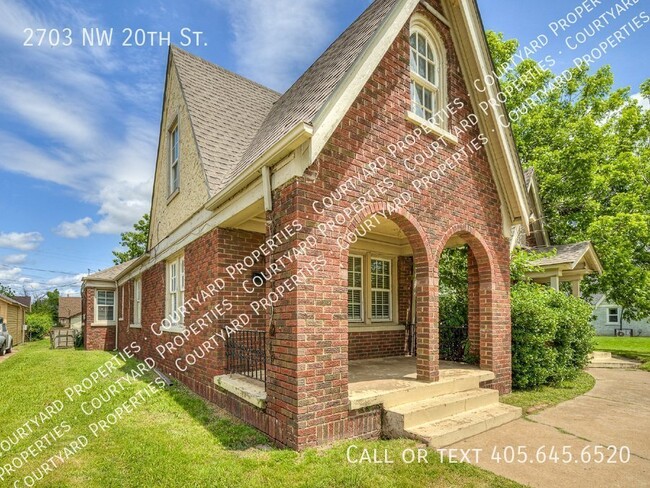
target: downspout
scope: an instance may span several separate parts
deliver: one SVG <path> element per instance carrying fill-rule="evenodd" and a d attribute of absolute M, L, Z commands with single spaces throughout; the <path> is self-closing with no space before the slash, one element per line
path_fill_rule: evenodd
<path fill-rule="evenodd" d="M 116 320 L 115 331 L 115 346 L 114 351 L 119 351 L 118 342 L 119 320 L 119 315 L 122 315 L 118 313 L 118 319 Z M 121 310 L 122 302 L 121 304 L 119 293 L 119 285 L 117 281 L 115 281 L 116 290 L 116 294 L 118 302 L 117 305 L 117 310 Z"/>

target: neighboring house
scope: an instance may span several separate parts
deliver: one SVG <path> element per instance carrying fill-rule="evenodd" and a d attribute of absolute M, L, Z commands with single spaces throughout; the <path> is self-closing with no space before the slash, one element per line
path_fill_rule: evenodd
<path fill-rule="evenodd" d="M 424 393 L 420 399 L 466 390 L 478 403 L 454 398 L 449 412 L 465 412 L 466 418 L 449 420 L 459 438 L 514 419 L 521 411 L 498 403 L 498 396 L 480 385 L 506 394 L 511 388 L 509 269 L 511 229 L 519 225 L 528 234 L 529 214 L 525 182 L 503 104 L 498 102 L 496 85 L 488 82 L 492 64 L 475 0 L 376 0 L 284 94 L 280 94 L 174 47 L 169 49 L 147 254 L 134 261 L 84 278 L 84 330 L 88 349 L 122 349 L 138 343 L 138 358 L 152 357 L 160 370 L 269 435 L 276 443 L 298 449 L 346 438 L 408 435 L 435 444 L 444 443 L 439 424 L 425 425 L 420 434 L 403 432 L 383 415 L 403 415 L 388 406 L 413 401 L 409 387 Z M 445 247 L 469 245 L 469 343 L 480 369 L 461 364 L 440 365 L 438 331 L 438 261 Z M 407 342 L 416 345 L 417 360 L 408 356 Z M 394 387 L 381 395 L 376 382 Z"/>
<path fill-rule="evenodd" d="M 16 299 L 0 295 L 0 317 L 3 317 L 9 332 L 12 336 L 15 345 L 23 343 L 25 339 L 24 327 L 25 321 L 25 315 L 29 310 L 29 306 Z M 25 297 L 18 297 L 19 299 Z"/>
<path fill-rule="evenodd" d="M 74 329 L 76 331 L 81 332 L 82 326 L 82 301 L 81 297 L 60 297 L 59 300 L 58 314 L 59 324 L 62 327 Z"/>
<path fill-rule="evenodd" d="M 114 350 L 116 346 L 116 328 L 118 317 L 118 302 L 116 278 L 134 262 L 129 261 L 119 265 L 108 268 L 89 275 L 84 278 L 81 290 L 81 309 L 82 329 L 84 336 L 84 346 L 88 349 Z M 124 300 L 122 300 L 120 318 L 123 314 Z"/>
<path fill-rule="evenodd" d="M 570 284 L 571 292 L 575 297 L 581 297 L 580 284 L 585 275 L 595 273 L 602 274 L 602 266 L 591 242 L 584 242 L 562 245 L 551 245 L 544 223 L 544 217 L 537 180 L 533 168 L 524 171 L 530 216 L 530 225 L 528 233 L 524 230 L 522 225 L 513 226 L 510 246 L 512 251 L 517 247 L 539 253 L 547 254 L 547 256 L 536 260 L 531 263 L 543 269 L 541 271 L 528 274 L 533 281 L 543 284 L 547 284 L 556 290 L 560 290 L 561 283 L 565 282 Z"/>
<path fill-rule="evenodd" d="M 622 320 L 622 307 L 608 300 L 604 294 L 593 296 L 592 301 L 594 308 L 594 317 L 593 324 L 597 335 L 602 336 L 650 336 L 650 319 L 632 321 Z"/>

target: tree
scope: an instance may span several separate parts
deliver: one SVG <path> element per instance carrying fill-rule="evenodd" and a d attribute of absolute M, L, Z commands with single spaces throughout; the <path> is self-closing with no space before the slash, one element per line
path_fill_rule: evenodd
<path fill-rule="evenodd" d="M 58 323 L 58 310 L 60 295 L 60 293 L 57 288 L 55 290 L 46 292 L 44 296 L 37 298 L 32 306 L 31 314 L 45 314 L 49 315 L 53 323 Z"/>
<path fill-rule="evenodd" d="M 539 181 L 547 228 L 553 243 L 561 244 L 592 240 L 605 269 L 602 276 L 590 276 L 583 287 L 586 294 L 601 292 L 623 307 L 624 319 L 639 319 L 650 315 L 650 111 L 646 110 L 631 96 L 629 88 L 614 89 L 614 79 L 610 66 L 605 66 L 592 73 L 587 65 L 572 68 L 559 77 L 533 60 L 527 59 L 501 74 L 501 90 L 508 95 L 506 105 L 511 115 L 512 127 L 522 163 L 526 168 L 534 167 Z M 496 67 L 511 63 L 518 48 L 517 40 L 504 40 L 502 34 L 487 32 L 488 40 Z M 640 86 L 641 96 L 650 100 L 650 79 Z"/>
<path fill-rule="evenodd" d="M 146 252 L 147 247 L 150 223 L 150 219 L 149 214 L 145 214 L 134 226 L 134 230 L 122 233 L 120 244 L 125 251 L 112 251 L 115 257 L 114 262 L 117 265 L 138 257 L 142 255 Z"/>
<path fill-rule="evenodd" d="M 17 295 L 16 294 L 14 290 L 9 286 L 4 285 L 0 282 L 0 295 L 3 295 L 10 298 L 11 298 Z"/>

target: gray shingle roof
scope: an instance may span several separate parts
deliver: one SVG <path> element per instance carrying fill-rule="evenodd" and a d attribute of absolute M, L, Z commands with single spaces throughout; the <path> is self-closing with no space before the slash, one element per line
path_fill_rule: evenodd
<path fill-rule="evenodd" d="M 82 304 L 81 297 L 60 297 L 59 299 L 58 314 L 59 318 L 69 318 L 79 314 L 82 312 Z"/>
<path fill-rule="evenodd" d="M 396 5 L 399 0 L 375 0 L 283 95 L 188 53 L 176 47 L 171 50 L 189 112 L 211 195 L 215 195 L 300 122 L 311 123 L 354 63 L 364 51 L 379 28 Z"/>
<path fill-rule="evenodd" d="M 369 44 L 374 35 L 395 6 L 398 0 L 376 0 L 328 48 L 315 62 L 289 89 L 274 106 L 262 125 L 258 133 L 239 162 L 234 168 L 228 179 L 232 180 L 300 122 L 310 123 L 320 111 L 350 68 Z"/>
<path fill-rule="evenodd" d="M 188 109 L 210 192 L 213 195 L 225 186 L 226 176 L 239 161 L 276 101 L 280 98 L 280 94 L 272 90 L 204 60 L 173 46 L 171 53 L 179 78 Z"/>
<path fill-rule="evenodd" d="M 16 300 L 12 298 L 0 294 L 0 299 L 4 301 L 14 305 L 18 305 L 25 308 L 27 308 L 29 307 L 19 301 Z"/>
<path fill-rule="evenodd" d="M 262 125 L 256 136 L 237 165 L 227 179 L 232 180 L 300 122 L 311 123 L 345 75 L 369 44 L 374 35 L 396 5 L 398 0 L 376 0 L 328 48 L 315 62 L 289 89 L 274 106 Z"/>
<path fill-rule="evenodd" d="M 89 275 L 84 278 L 84 280 L 111 281 L 114 281 L 120 273 L 127 269 L 137 259 L 134 259 L 106 269 L 105 269 Z"/>
<path fill-rule="evenodd" d="M 588 250 L 590 246 L 590 242 L 580 242 L 580 243 L 561 245 L 539 247 L 535 247 L 530 250 L 534 252 L 547 253 L 556 250 L 556 255 L 539 259 L 531 263 L 537 266 L 548 266 L 573 263 L 577 262 Z"/>

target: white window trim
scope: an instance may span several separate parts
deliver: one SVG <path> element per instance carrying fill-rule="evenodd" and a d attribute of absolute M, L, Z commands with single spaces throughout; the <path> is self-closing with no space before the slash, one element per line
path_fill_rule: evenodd
<path fill-rule="evenodd" d="M 94 302 L 94 318 L 93 322 L 90 326 L 107 327 L 112 327 L 116 326 L 117 322 L 115 319 L 116 316 L 118 303 L 116 290 L 106 289 L 96 289 L 93 300 Z M 108 292 L 113 293 L 113 315 L 114 319 L 112 321 L 106 320 L 98 320 L 98 296 L 99 292 Z"/>
<path fill-rule="evenodd" d="M 413 112 L 413 102 L 411 99 L 407 119 L 413 120 L 414 117 L 424 122 L 423 127 L 431 128 L 433 131 L 446 138 L 451 135 L 450 141 L 457 143 L 457 138 L 448 132 L 449 124 L 449 116 L 445 111 L 448 101 L 448 90 L 447 86 L 448 72 L 447 54 L 444 43 L 438 32 L 424 15 L 417 13 L 412 18 L 409 33 L 409 60 L 410 58 L 410 36 L 416 32 L 423 36 L 431 46 L 437 61 L 437 86 L 411 70 L 410 61 L 409 62 L 409 71 L 411 80 L 432 92 L 436 99 L 437 108 L 440 113 L 445 115 L 438 124 L 419 116 Z"/>
<path fill-rule="evenodd" d="M 403 325 L 399 325 L 399 309 L 397 256 L 381 253 L 382 254 L 351 249 L 350 256 L 355 256 L 362 257 L 362 299 L 363 307 L 362 312 L 364 319 L 363 321 L 352 320 L 348 319 L 350 331 L 363 332 L 398 330 L 403 330 Z M 371 296 L 370 259 L 379 259 L 391 262 L 391 270 L 390 311 L 391 316 L 391 320 L 371 319 Z"/>
<path fill-rule="evenodd" d="M 177 309 L 184 304 L 185 279 L 184 260 L 184 253 L 171 258 L 166 261 L 166 279 L 165 283 L 166 297 L 166 317 L 170 320 L 172 319 L 171 315 L 173 311 L 172 306 L 172 295 L 177 294 Z M 184 318 L 181 314 L 181 321 L 168 328 L 160 327 L 163 332 L 180 333 L 185 332 Z M 177 276 L 176 280 L 178 289 L 174 292 L 170 291 L 171 285 L 171 269 L 175 264 L 177 268 Z"/>
<path fill-rule="evenodd" d="M 617 307 L 607 307 L 606 310 L 606 315 L 607 325 L 620 325 L 620 309 Z M 616 312 L 617 320 L 614 322 L 610 320 L 610 311 L 612 310 L 616 310 Z"/>
<path fill-rule="evenodd" d="M 142 328 L 142 279 L 143 278 L 139 277 L 134 280 L 133 285 L 133 323 L 129 324 L 131 328 Z"/>
<path fill-rule="evenodd" d="M 350 253 L 349 257 L 361 259 L 361 289 L 360 287 L 361 295 L 361 319 L 348 319 L 349 323 L 361 324 L 365 324 L 365 316 L 366 318 L 365 307 L 366 301 L 364 296 L 365 284 L 366 283 L 365 272 L 366 267 L 364 262 L 365 260 L 363 255 Z M 351 289 L 348 285 L 347 290 Z M 357 289 L 356 287 L 352 289 Z"/>
<path fill-rule="evenodd" d="M 179 124 L 177 118 L 170 127 L 168 131 L 168 175 L 169 183 L 168 187 L 169 201 L 180 192 L 180 164 L 181 160 L 180 151 L 180 144 L 181 146 L 180 137 Z M 178 132 L 178 156 L 176 160 L 173 159 L 173 138 L 174 132 Z M 176 166 L 178 171 L 178 186 L 173 186 L 172 174 L 174 166 Z"/>

